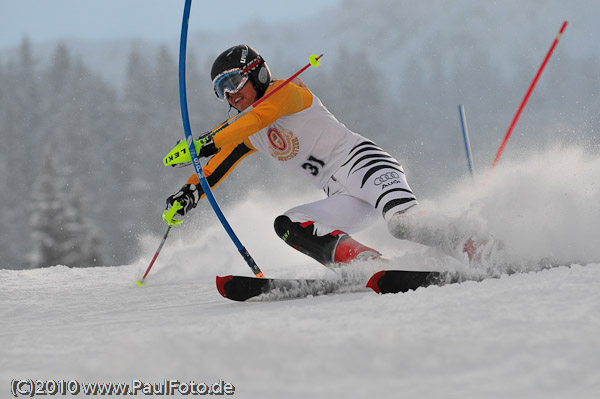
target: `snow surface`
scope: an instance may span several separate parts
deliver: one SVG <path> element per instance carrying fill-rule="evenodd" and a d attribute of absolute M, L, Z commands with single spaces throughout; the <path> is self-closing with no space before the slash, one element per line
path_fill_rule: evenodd
<path fill-rule="evenodd" d="M 600 220 L 599 156 L 574 147 L 548 149 L 519 160 L 507 158 L 490 179 L 483 173 L 473 184 L 467 179 L 422 204 L 451 214 L 478 218 L 490 231 L 506 240 L 514 263 L 523 273 L 483 281 L 420 289 L 405 294 L 379 295 L 367 291 L 276 302 L 237 303 L 223 299 L 215 289 L 214 275 L 251 273 L 214 217 L 206 211 L 201 219 L 190 216 L 171 236 L 143 288 L 136 287 L 135 279 L 145 271 L 161 237 L 141 237 L 138 263 L 118 267 L 72 268 L 61 266 L 19 271 L 0 269 L 0 376 L 2 397 L 7 397 L 12 378 L 53 379 L 76 379 L 81 382 L 130 382 L 135 379 L 154 383 L 169 379 L 212 383 L 222 379 L 234 385 L 237 398 L 596 398 L 600 390 L 600 253 L 597 231 Z M 268 277 L 320 277 L 332 273 L 285 246 L 272 232 L 272 219 L 285 209 L 316 197 L 283 195 L 279 199 L 257 191 L 236 206 L 225 210 L 231 225 Z M 376 246 L 402 268 L 466 268 L 458 260 L 442 256 L 434 251 L 391 239 L 381 224 L 355 236 L 367 244 Z M 560 266 L 529 272 L 535 262 L 547 257 Z"/>

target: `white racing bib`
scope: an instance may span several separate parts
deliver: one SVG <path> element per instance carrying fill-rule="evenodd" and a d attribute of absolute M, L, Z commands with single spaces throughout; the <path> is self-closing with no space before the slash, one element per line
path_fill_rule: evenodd
<path fill-rule="evenodd" d="M 259 151 L 269 155 L 286 167 L 300 170 L 313 181 L 316 186 L 323 189 L 332 175 L 337 171 L 350 151 L 361 137 L 350 130 L 330 113 L 317 97 L 313 95 L 313 101 L 311 107 L 299 112 L 283 116 L 272 124 L 249 137 L 251 144 Z"/>

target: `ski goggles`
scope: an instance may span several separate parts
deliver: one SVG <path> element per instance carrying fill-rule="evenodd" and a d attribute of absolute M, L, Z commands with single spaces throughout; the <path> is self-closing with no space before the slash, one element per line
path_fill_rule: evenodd
<path fill-rule="evenodd" d="M 236 93 L 242 89 L 248 80 L 248 74 L 243 74 L 239 68 L 235 68 L 223 72 L 216 76 L 213 82 L 213 87 L 216 95 L 221 101 L 225 101 L 227 93 L 232 94 Z"/>

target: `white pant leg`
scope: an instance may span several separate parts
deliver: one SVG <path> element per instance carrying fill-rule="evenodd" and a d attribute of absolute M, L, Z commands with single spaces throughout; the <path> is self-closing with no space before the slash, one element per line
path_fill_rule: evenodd
<path fill-rule="evenodd" d="M 405 211 L 418 203 L 406 180 L 403 169 L 395 159 L 375 144 L 365 139 L 359 143 L 351 150 L 342 166 L 331 178 L 324 190 L 328 198 L 291 209 L 284 214 L 295 222 L 301 222 L 314 221 L 317 235 L 321 236 L 336 230 L 341 230 L 349 234 L 355 233 L 366 228 L 376 220 L 378 215 L 382 215 L 387 222 L 393 214 Z"/>
<path fill-rule="evenodd" d="M 418 204 L 416 198 L 407 182 L 403 168 L 398 161 L 375 144 L 365 139 L 352 149 L 342 167 L 335 173 L 333 178 L 345 188 L 347 194 L 363 200 L 379 211 L 383 218 L 387 221 L 396 213 L 405 211 Z"/>
<path fill-rule="evenodd" d="M 379 212 L 369 204 L 357 198 L 341 193 L 337 193 L 325 199 L 295 207 L 284 213 L 293 221 L 303 223 L 301 222 L 313 221 L 318 236 L 322 236 L 336 230 L 340 230 L 349 234 L 353 234 L 366 228 L 378 219 Z"/>

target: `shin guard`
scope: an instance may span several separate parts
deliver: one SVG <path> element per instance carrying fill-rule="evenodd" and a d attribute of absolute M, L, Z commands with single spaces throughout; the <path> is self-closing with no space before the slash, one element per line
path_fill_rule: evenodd
<path fill-rule="evenodd" d="M 335 263 L 349 263 L 356 259 L 363 259 L 376 258 L 381 256 L 380 252 L 361 244 L 355 240 L 343 231 L 337 230 L 322 236 L 316 235 L 315 231 L 314 222 L 293 222 L 286 215 L 282 215 L 275 218 L 274 227 L 277 235 L 281 238 L 288 244 L 300 252 L 308 255 L 322 264 L 327 265 Z"/>

